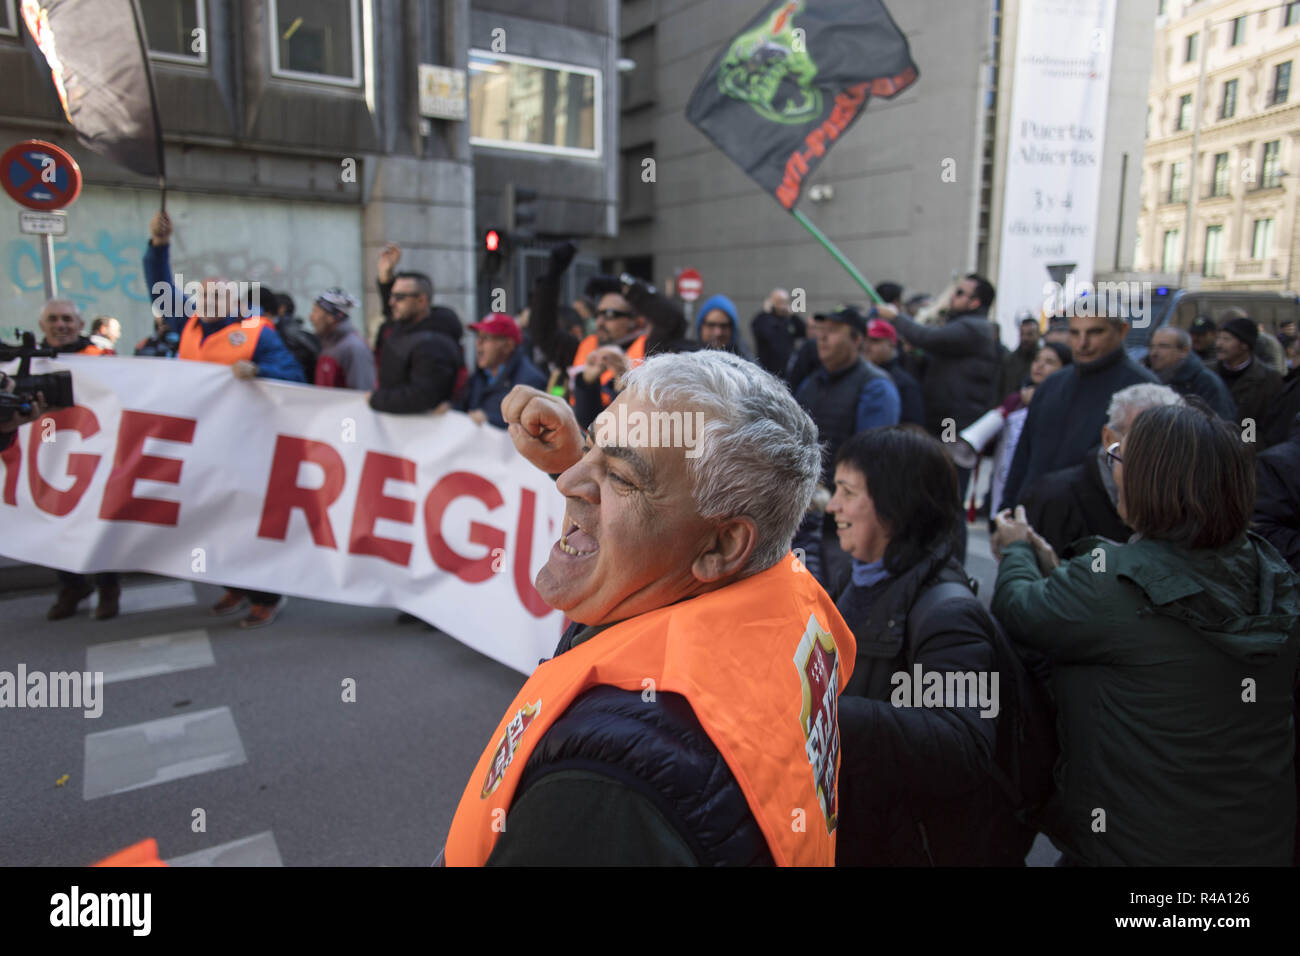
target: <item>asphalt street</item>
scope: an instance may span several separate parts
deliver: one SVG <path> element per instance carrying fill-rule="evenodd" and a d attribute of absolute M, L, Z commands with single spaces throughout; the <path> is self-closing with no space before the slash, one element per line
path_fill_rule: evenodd
<path fill-rule="evenodd" d="M 274 625 L 249 632 L 207 612 L 222 592 L 218 587 L 145 575 L 125 576 L 121 615 L 105 622 L 91 618 L 92 597 L 72 619 L 51 623 L 44 617 L 56 591 L 52 572 L 10 564 L 0 567 L 0 671 L 101 671 L 106 674 L 97 717 L 86 716 L 85 709 L 7 708 L 0 710 L 0 865 L 85 865 L 148 836 L 156 839 L 163 860 L 186 865 L 423 866 L 435 859 L 473 765 L 523 676 L 420 624 L 398 624 L 395 611 L 292 598 Z M 997 570 L 978 527 L 971 534 L 967 566 L 987 602 Z M 1041 837 L 1028 862 L 1048 866 L 1057 856 Z"/>

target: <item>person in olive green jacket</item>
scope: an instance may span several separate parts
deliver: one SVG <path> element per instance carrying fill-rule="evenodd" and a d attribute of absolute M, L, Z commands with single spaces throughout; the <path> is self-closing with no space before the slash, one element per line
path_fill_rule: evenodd
<path fill-rule="evenodd" d="M 1255 490 L 1251 457 L 1231 427 L 1198 408 L 1165 406 L 1142 412 L 1123 441 L 1108 448 L 1119 493 L 1119 513 L 1137 533 L 1126 545 L 1095 538 L 1069 563 L 1058 566 L 1050 547 L 1024 521 L 1023 509 L 1000 515 L 993 543 L 1001 562 L 991 608 L 1013 639 L 1045 655 L 1051 664 L 1062 752 L 1055 771 L 1057 789 L 1046 828 L 1069 865 L 1291 865 L 1297 825 L 1293 697 L 1300 633 L 1296 575 L 1268 542 L 1248 530 Z"/>

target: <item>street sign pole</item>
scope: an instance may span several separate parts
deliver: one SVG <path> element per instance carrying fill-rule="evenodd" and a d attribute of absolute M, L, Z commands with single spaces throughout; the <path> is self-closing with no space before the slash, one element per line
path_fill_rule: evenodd
<path fill-rule="evenodd" d="M 53 235 L 47 233 L 42 236 L 41 246 L 46 301 L 57 296 L 57 279 L 54 266 L 55 264 Z"/>

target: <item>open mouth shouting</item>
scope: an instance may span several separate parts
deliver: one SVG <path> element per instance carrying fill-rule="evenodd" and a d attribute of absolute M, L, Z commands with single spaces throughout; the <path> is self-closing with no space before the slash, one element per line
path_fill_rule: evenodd
<path fill-rule="evenodd" d="M 599 549 L 599 544 L 595 536 L 582 528 L 579 523 L 566 515 L 566 531 L 559 539 L 556 546 L 564 553 L 573 557 L 585 557 L 596 553 Z"/>

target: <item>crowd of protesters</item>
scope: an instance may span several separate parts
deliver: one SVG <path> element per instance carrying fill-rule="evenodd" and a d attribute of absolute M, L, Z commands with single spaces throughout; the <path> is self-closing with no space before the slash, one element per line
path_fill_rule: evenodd
<path fill-rule="evenodd" d="M 134 353 L 228 364 L 237 379 L 266 378 L 362 391 L 375 411 L 400 414 L 463 412 L 478 425 L 503 429 L 533 414 L 580 435 L 631 386 L 641 402 L 661 387 L 701 396 L 714 387 L 758 404 L 728 413 L 742 436 L 779 422 L 799 464 L 797 508 L 781 505 L 783 541 L 763 545 L 775 555 L 789 548 L 834 602 L 856 641 L 856 667 L 838 702 L 842 753 L 838 863 L 1017 865 L 1039 829 L 1063 851 L 1062 864 L 1286 864 L 1296 860 L 1296 732 L 1300 546 L 1300 402 L 1295 324 L 1266 329 L 1240 309 L 1155 331 L 1140 362 L 1126 349 L 1127 320 L 1086 314 L 1018 317 L 1016 348 L 1001 346 L 994 285 L 973 272 L 935 298 L 881 282 L 879 302 L 797 315 L 787 289 L 772 289 L 746 327 L 732 298 L 716 293 L 689 314 L 677 300 L 635 276 L 597 276 L 567 305 L 559 294 L 577 247 L 557 244 L 519 316 L 494 311 L 474 323 L 473 367 L 466 365 L 460 316 L 439 304 L 429 275 L 398 269 L 403 251 L 391 243 L 378 256 L 378 289 L 385 314 L 371 345 L 353 318 L 359 300 L 342 288 L 319 291 L 305 327 L 289 297 L 262 290 L 255 322 L 217 305 L 211 278 L 181 315 L 162 313 Z M 542 825 L 579 806 L 611 808 L 581 780 L 535 797 L 511 819 L 493 862 L 771 862 L 772 846 L 732 775 L 711 777 L 705 793 L 730 808 L 734 846 L 715 840 L 716 820 L 696 809 L 664 819 L 645 807 L 678 806 L 680 794 L 655 791 L 680 779 L 681 748 L 637 746 L 612 759 L 621 778 L 651 781 L 577 845 Z M 1004 676 L 1002 714 L 991 720 L 975 701 L 911 709 L 894 701 L 894 677 L 910 671 Z M 979 453 L 993 456 L 986 505 L 999 572 L 990 610 L 962 569 Z M 122 329 L 115 317 L 99 316 L 87 336 L 76 304 L 53 298 L 39 317 L 45 343 L 62 352 L 113 356 Z M 49 619 L 67 618 L 98 587 L 100 619 L 117 613 L 118 578 L 65 574 Z M 243 627 L 269 625 L 285 602 L 281 595 L 230 588 L 212 612 L 247 611 Z M 169 219 L 155 215 L 143 266 L 148 287 L 171 283 Z M 692 761 L 718 757 L 688 706 L 672 726 L 695 739 Z M 606 695 L 573 709 L 596 723 L 636 702 Z M 727 559 L 736 584 L 770 569 Z M 557 657 L 585 639 L 575 614 Z M 794 465 L 764 458 L 751 481 Z M 789 487 L 753 487 L 739 499 L 788 494 Z M 716 473 L 708 452 L 689 480 Z M 584 466 L 577 450 L 552 473 Z M 563 731 L 578 740 L 585 726 L 576 717 Z M 636 734 L 644 719 L 619 712 Z M 812 435 L 821 456 L 801 454 Z M 694 488 L 692 509 L 710 492 Z"/>

